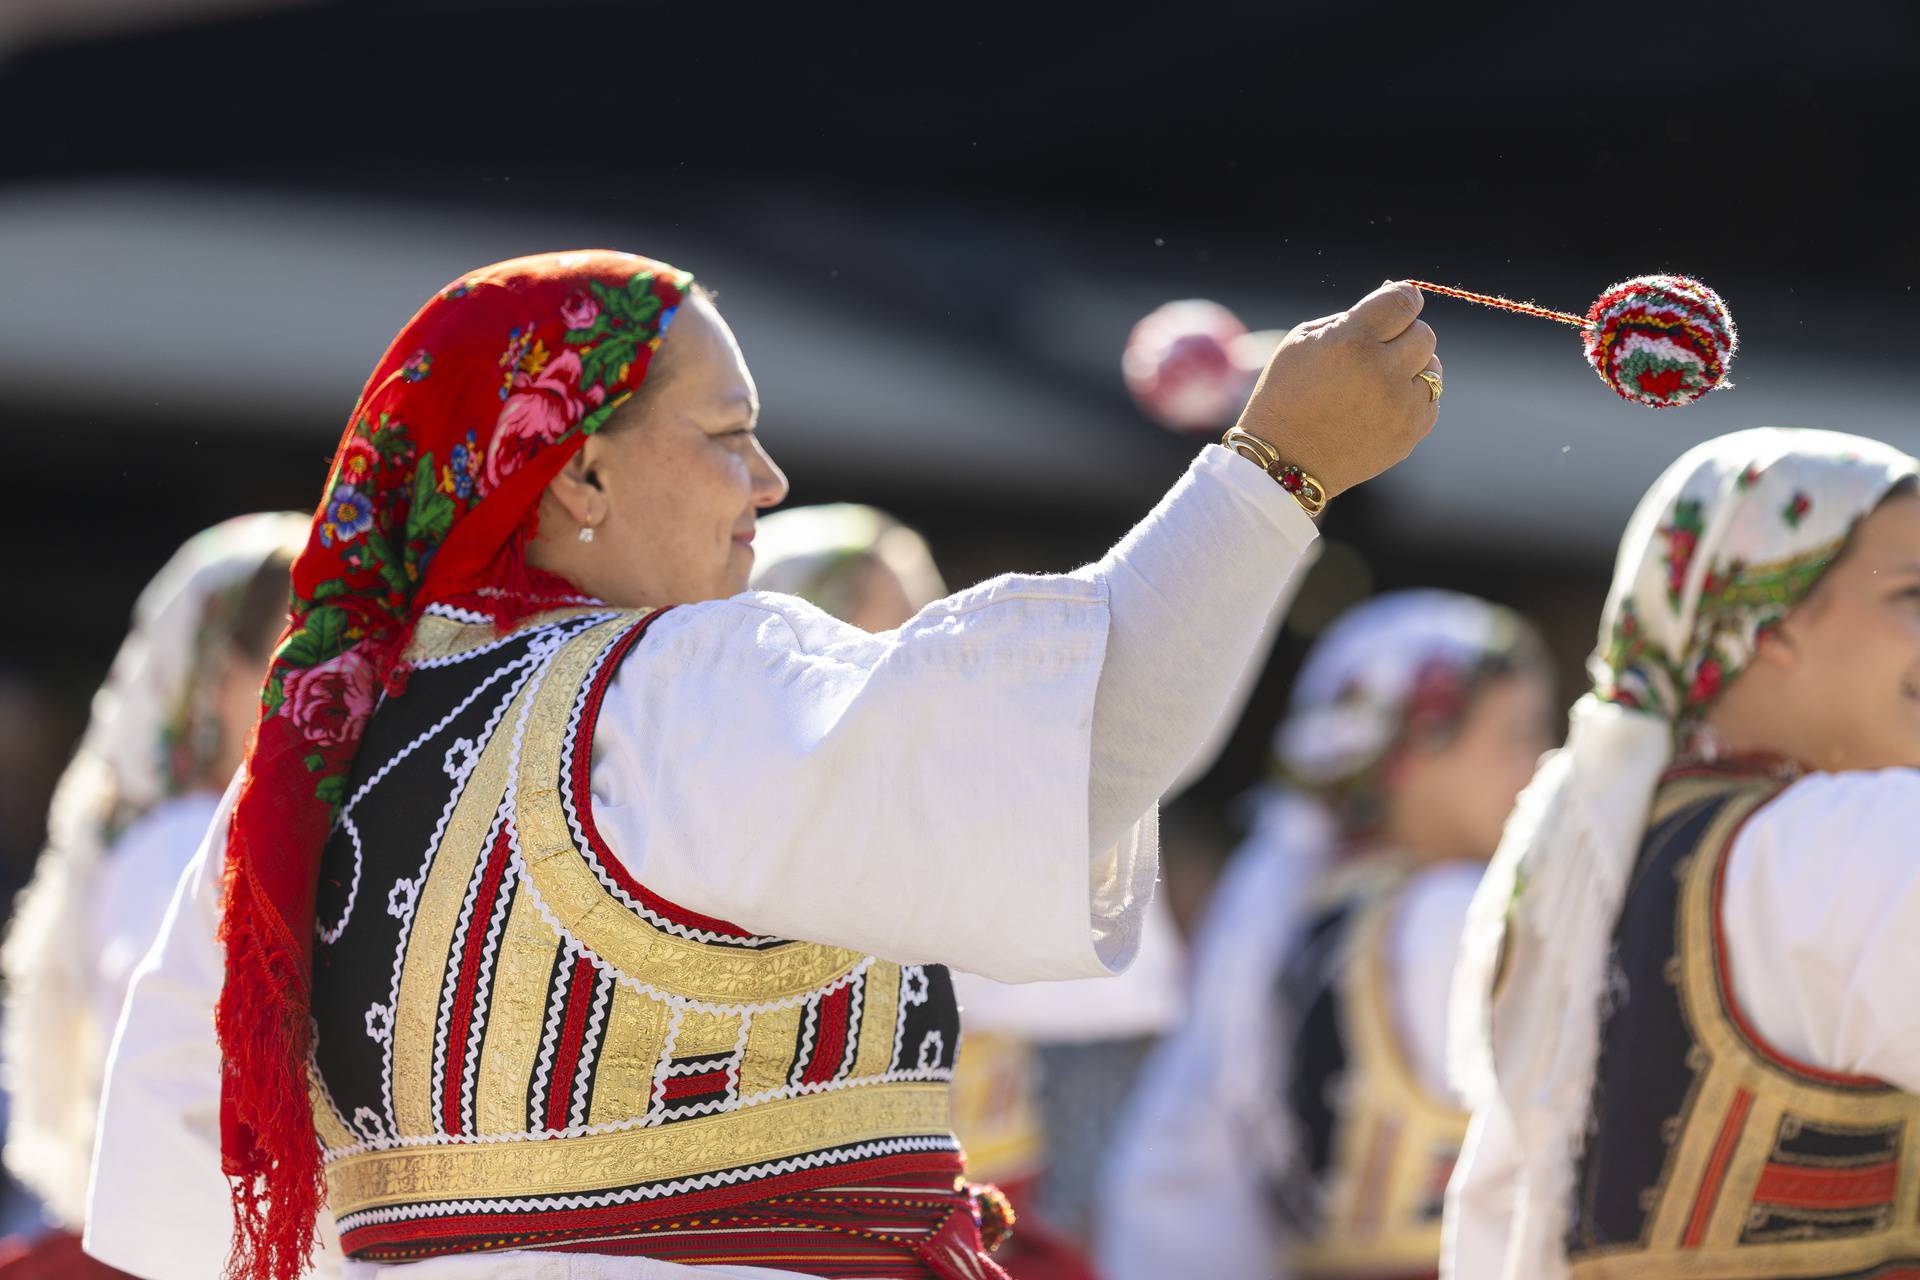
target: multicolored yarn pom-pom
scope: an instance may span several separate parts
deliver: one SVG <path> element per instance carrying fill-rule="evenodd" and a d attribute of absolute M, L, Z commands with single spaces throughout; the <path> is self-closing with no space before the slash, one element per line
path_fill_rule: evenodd
<path fill-rule="evenodd" d="M 1677 275 L 1648 275 L 1624 281 L 1606 290 L 1589 310 L 1583 335 L 1586 357 L 1604 382 L 1625 399 L 1656 408 L 1684 406 L 1715 389 L 1733 385 L 1726 381 L 1728 367 L 1738 347 L 1738 335 L 1727 306 L 1716 292 L 1699 280 Z"/>

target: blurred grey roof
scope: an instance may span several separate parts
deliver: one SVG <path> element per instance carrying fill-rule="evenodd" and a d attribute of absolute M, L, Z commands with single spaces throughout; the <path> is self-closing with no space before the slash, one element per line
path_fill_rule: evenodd
<path fill-rule="evenodd" d="M 814 286 L 721 231 L 590 218 L 494 215 L 217 187 L 116 181 L 13 189 L 0 196 L 0 391 L 80 412 L 172 420 L 199 415 L 283 432 L 341 418 L 389 337 L 431 292 L 472 266 L 537 250 L 605 245 L 637 248 L 724 282 L 723 304 L 760 383 L 770 441 L 778 453 L 851 466 L 864 476 L 913 467 L 956 484 L 1106 503 L 1151 494 L 1166 474 L 1170 443 L 1140 422 L 1117 395 L 1119 346 L 1133 320 L 1165 298 L 1188 293 L 1177 271 L 1142 272 L 1084 251 L 1027 281 L 1008 301 L 1006 346 L 954 342 L 936 318 L 907 324 L 897 312 Z M 1428 304 L 1448 373 L 1445 409 L 1437 435 L 1379 484 L 1373 512 L 1399 535 L 1459 546 L 1522 538 L 1541 550 L 1604 551 L 1644 486 L 1682 449 L 1713 434 L 1749 425 L 1815 425 L 1855 431 L 1920 451 L 1911 367 L 1800 347 L 1751 330 L 1733 372 L 1737 386 L 1681 411 L 1647 411 L 1610 395 L 1585 367 L 1572 331 L 1435 300 Z M 1283 325 L 1329 309 L 1325 297 L 1241 290 L 1228 300 L 1254 325 Z M 1585 298 L 1550 300 L 1580 310 Z"/>

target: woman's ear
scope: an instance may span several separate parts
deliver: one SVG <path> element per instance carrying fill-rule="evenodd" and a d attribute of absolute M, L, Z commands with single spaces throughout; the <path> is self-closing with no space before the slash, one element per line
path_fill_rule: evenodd
<path fill-rule="evenodd" d="M 575 525 L 583 526 L 597 524 L 604 508 L 605 498 L 592 465 L 589 450 L 593 442 L 589 440 L 584 447 L 573 454 L 550 483 L 547 492 L 563 509 Z"/>
<path fill-rule="evenodd" d="M 1804 619 L 1797 608 L 1781 620 L 1771 625 L 1763 625 L 1755 639 L 1754 661 L 1783 671 L 1798 665 L 1802 652 L 1798 630 Z"/>

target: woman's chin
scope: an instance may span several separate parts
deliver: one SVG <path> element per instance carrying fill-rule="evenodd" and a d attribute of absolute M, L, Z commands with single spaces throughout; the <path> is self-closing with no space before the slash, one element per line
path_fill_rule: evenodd
<path fill-rule="evenodd" d="M 751 544 L 735 542 L 729 552 L 726 578 L 729 588 L 726 593 L 730 596 L 747 591 L 755 561 L 755 551 Z"/>

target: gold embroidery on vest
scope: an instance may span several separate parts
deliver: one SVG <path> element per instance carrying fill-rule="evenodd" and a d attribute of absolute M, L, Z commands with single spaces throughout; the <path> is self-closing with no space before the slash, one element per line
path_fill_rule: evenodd
<path fill-rule="evenodd" d="M 435 1036 L 452 953 L 452 940 L 462 905 L 479 862 L 488 850 L 488 835 L 505 794 L 512 758 L 512 728 L 530 693 L 524 686 L 514 697 L 466 781 L 431 860 L 425 883 L 419 894 L 407 940 L 389 1054 L 396 1128 L 400 1136 L 424 1136 L 440 1131 L 432 1104 L 431 1077 Z"/>
<path fill-rule="evenodd" d="M 1465 1138 L 1468 1115 L 1428 1092 L 1405 1059 L 1393 1013 L 1390 953 L 1392 928 L 1410 866 L 1381 855 L 1337 878 L 1341 884 L 1393 885 L 1387 892 L 1375 888 L 1353 924 L 1348 954 L 1338 979 L 1341 1034 L 1350 1056 L 1337 1107 L 1337 1124 L 1323 1220 L 1313 1239 L 1297 1244 L 1289 1253 L 1289 1263 L 1300 1276 L 1419 1272 L 1436 1266 L 1440 1253 L 1440 1220 L 1430 1211 Z"/>
<path fill-rule="evenodd" d="M 967 1155 L 968 1178 L 1003 1184 L 1037 1174 L 1043 1166 L 1046 1152 L 1044 1127 L 1038 1107 L 1038 1063 L 1033 1045 L 1023 1037 L 977 1030 L 965 1035 L 955 1064 L 953 1102 L 954 1129 Z"/>
<path fill-rule="evenodd" d="M 621 617 L 592 629 L 565 645 L 551 662 L 534 702 L 521 745 L 515 815 L 522 858 L 535 891 L 569 934 L 618 972 L 699 1000 L 714 1002 L 769 1002 L 803 994 L 850 972 L 862 958 L 857 952 L 805 943 L 791 943 L 756 951 L 714 947 L 650 928 L 635 928 L 633 914 L 609 894 L 574 842 L 556 786 L 566 727 L 575 697 L 598 656 L 633 620 Z"/>
<path fill-rule="evenodd" d="M 549 1196 L 664 1182 L 808 1156 L 825 1148 L 901 1139 L 935 1152 L 951 1137 L 946 1081 L 888 1081 L 902 996 L 901 967 L 837 948 L 794 942 L 749 949 L 693 941 L 651 923 L 613 896 L 574 841 L 558 789 L 563 754 L 572 749 L 573 710 L 597 665 L 637 619 L 627 615 L 588 628 L 540 659 L 528 686 L 515 695 L 462 787 L 416 904 L 407 940 L 390 1062 L 401 1133 L 428 1141 L 370 1151 L 337 1120 L 320 1124 L 327 1149 L 331 1205 L 338 1218 L 380 1208 L 515 1194 Z M 434 1141 L 433 1048 L 459 914 L 511 780 L 517 856 L 503 891 L 513 895 L 493 965 L 475 1081 L 475 1131 L 495 1141 Z M 598 1043 L 588 1132 L 528 1139 L 527 1096 L 539 1064 L 554 965 L 563 945 L 554 918 L 615 977 Z M 805 1005 L 842 979 L 857 983 L 863 1014 L 851 1031 L 855 1079 L 797 1096 L 783 1097 L 804 1024 Z M 672 1058 L 729 1058 L 740 1083 L 721 1112 L 662 1123 L 653 1097 Z M 438 653 L 465 652 L 493 637 L 490 628 L 443 619 L 426 638 Z M 747 1107 L 737 1104 L 758 1094 L 775 1096 Z"/>
<path fill-rule="evenodd" d="M 783 1090 L 788 1086 L 788 1075 L 800 1037 L 804 1010 L 799 1004 L 756 1013 L 750 1022 L 746 1049 L 740 1068 L 739 1094 L 744 1098 L 753 1098 L 770 1091 Z M 867 1043 L 863 1034 L 862 1047 Z"/>
<path fill-rule="evenodd" d="M 1673 779 L 1656 795 L 1651 826 L 1686 807 L 1734 790 L 1686 860 L 1675 916 L 1682 1012 L 1697 1043 L 1687 1062 L 1697 1076 L 1678 1117 L 1678 1134 L 1661 1172 L 1645 1242 L 1585 1248 L 1570 1270 L 1575 1280 L 1656 1280 L 1678 1274 L 1723 1280 L 1839 1275 L 1893 1259 L 1920 1257 L 1920 1155 L 1913 1143 L 1920 1134 L 1920 1099 L 1891 1088 L 1836 1088 L 1792 1071 L 1750 1046 L 1723 1009 L 1714 935 L 1714 884 L 1742 823 L 1781 790 L 1776 779 L 1715 776 Z M 1763 1175 L 1781 1140 L 1806 1123 L 1841 1129 L 1899 1128 L 1898 1172 L 1892 1210 L 1882 1228 L 1844 1237 L 1743 1243 Z"/>
<path fill-rule="evenodd" d="M 439 662 L 480 650 L 502 639 L 490 622 L 465 620 L 446 616 L 431 608 L 418 619 L 405 655 L 407 662 L 416 665 Z M 607 606 L 581 606 L 553 610 L 540 614 L 535 623 L 543 625 L 609 612 Z"/>
<path fill-rule="evenodd" d="M 905 1136 L 941 1137 L 948 1133 L 947 1083 L 935 1082 L 866 1090 L 839 1090 L 764 1103 L 739 1111 L 568 1139 L 442 1144 L 352 1155 L 337 1160 L 328 1168 L 330 1207 L 340 1216 L 388 1205 L 445 1199 L 451 1194 L 466 1198 L 580 1193 L 630 1184 L 640 1175 L 649 1180 L 674 1179 L 804 1155 L 825 1147 Z"/>
<path fill-rule="evenodd" d="M 598 1125 L 644 1115 L 650 1108 L 656 1068 L 662 1055 L 670 1019 L 669 1006 L 620 983 L 615 988 L 606 1034 L 597 1061 L 588 1124 Z M 523 1098 L 526 1081 L 522 1080 Z"/>
<path fill-rule="evenodd" d="M 704 1056 L 732 1055 L 739 1040 L 742 1020 L 738 1014 L 721 1015 L 688 1008 L 683 1014 L 677 1028 L 671 1052 L 677 1058 Z"/>
<path fill-rule="evenodd" d="M 316 1131 L 325 1149 L 339 1149 L 357 1144 L 360 1140 L 343 1121 L 316 1070 L 309 1065 L 309 1091 Z"/>
<path fill-rule="evenodd" d="M 476 1076 L 475 1119 L 478 1134 L 520 1133 L 528 1127 L 528 1089 L 538 1058 L 549 984 L 559 948 L 559 938 L 544 921 L 529 894 L 516 892 L 495 958 L 487 1021 Z"/>
<path fill-rule="evenodd" d="M 898 964 L 876 960 L 867 971 L 863 998 L 864 1012 L 852 1075 L 858 1079 L 884 1075 L 891 1067 L 897 1021 L 900 1013 L 901 969 Z"/>

